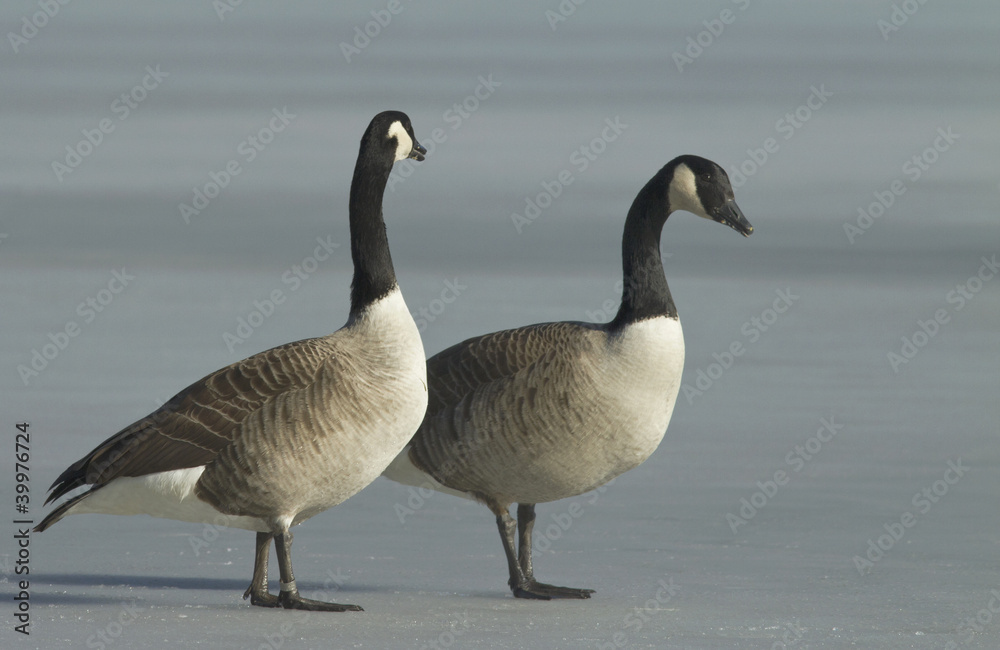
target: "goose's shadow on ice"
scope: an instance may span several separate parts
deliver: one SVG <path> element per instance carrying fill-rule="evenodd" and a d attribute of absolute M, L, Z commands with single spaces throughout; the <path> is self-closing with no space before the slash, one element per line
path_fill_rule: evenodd
<path fill-rule="evenodd" d="M 157 590 L 176 590 L 234 592 L 239 603 L 250 602 L 242 600 L 242 594 L 249 584 L 249 579 L 209 578 L 167 576 L 89 574 L 76 573 L 37 574 L 32 581 L 31 602 L 42 604 L 122 603 L 123 595 L 121 590 L 144 589 L 155 590 L 148 593 L 126 593 L 126 597 L 149 596 Z M 297 580 L 301 594 L 308 596 L 317 595 L 326 600 L 350 602 L 349 594 L 386 592 L 383 588 L 355 584 L 334 590 L 324 589 L 323 583 Z M 94 591 L 88 594 L 72 593 L 54 593 L 67 586 L 95 587 Z M 277 593 L 278 584 L 276 579 L 271 579 L 271 593 Z M 220 599 L 217 604 L 226 605 L 235 602 L 229 599 Z M 203 598 L 199 598 L 199 604 L 206 604 Z"/>

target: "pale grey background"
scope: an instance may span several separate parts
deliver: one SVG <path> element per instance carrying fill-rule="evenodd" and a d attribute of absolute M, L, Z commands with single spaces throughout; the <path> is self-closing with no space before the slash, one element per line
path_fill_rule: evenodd
<path fill-rule="evenodd" d="M 3 647 L 98 647 L 102 629 L 115 647 L 370 648 L 595 648 L 617 643 L 633 648 L 992 648 L 1000 644 L 993 589 L 1000 589 L 997 427 L 1000 279 L 990 278 L 961 308 L 952 293 L 1000 251 L 996 207 L 1000 192 L 998 7 L 993 2 L 585 2 L 553 29 L 546 15 L 560 3 L 408 3 L 349 62 L 341 49 L 389 3 L 245 2 L 219 17 L 209 0 L 194 2 L 71 2 L 15 52 L 8 35 L 41 10 L 37 2 L 5 2 L 1 10 L 0 168 L 3 364 L 0 379 L 6 463 L 12 469 L 14 423 L 31 422 L 31 513 L 41 519 L 43 490 L 71 461 L 207 372 L 274 345 L 331 332 L 345 321 L 350 268 L 345 205 L 359 137 L 373 114 L 389 108 L 407 111 L 424 145 L 439 127 L 447 139 L 387 195 L 385 214 L 397 272 L 410 308 L 434 315 L 422 334 L 429 355 L 469 335 L 545 320 L 586 319 L 617 299 L 621 226 L 632 197 L 658 168 L 679 153 L 699 153 L 732 170 L 771 137 L 779 147 L 735 192 L 756 231 L 750 240 L 683 213 L 664 229 L 667 274 L 687 332 L 686 387 L 703 372 L 717 377 L 703 395 L 680 399 L 664 443 L 651 460 L 600 493 L 539 507 L 539 532 L 554 537 L 535 561 L 544 580 L 599 590 L 591 602 L 525 602 L 512 599 L 493 519 L 483 507 L 439 494 L 423 502 L 385 480 L 296 530 L 296 571 L 305 592 L 321 589 L 331 575 L 344 579 L 336 599 L 363 605 L 364 614 L 305 616 L 251 608 L 238 598 L 251 576 L 253 535 L 147 518 L 73 517 L 31 540 L 32 636 L 14 634 L 10 599 L 4 609 Z M 187 225 L 177 207 L 235 158 L 244 170 Z M 910 510 L 918 522 L 863 576 L 851 561 Z M 519 235 L 510 218 L 565 169 L 575 181 Z M 104 118 L 116 127 L 61 183 L 51 167 Z M 843 228 L 896 179 L 907 189 L 853 244 Z M 72 320 L 81 332 L 26 386 L 17 370 Z M 726 520 L 779 469 L 792 477 L 735 535 Z M 222 337 L 278 288 L 286 300 L 233 352 Z M 283 107 L 297 117 L 251 162 L 237 148 Z M 887 359 L 939 309 L 948 320 L 897 373 Z M 957 460 L 972 468 L 924 514 L 911 500 Z M 342 246 L 293 292 L 282 275 L 314 253 L 318 236 Z M 112 103 L 142 80 L 147 65 L 169 74 L 123 121 Z M 76 309 L 123 270 L 135 278 L 88 324 Z M 908 160 L 933 145 L 939 127 L 959 136 L 916 181 L 903 170 Z M 572 156 L 617 118 L 628 127 L 582 172 Z M 814 86 L 833 94 L 790 138 L 778 122 L 808 99 Z M 801 465 L 787 461 L 831 417 L 844 428 Z M 16 550 L 8 517 L 0 544 L 7 593 L 12 593 Z M 460 122 L 452 111 L 490 77 L 499 85 Z M 753 324 L 786 289 L 798 298 L 764 330 Z M 678 587 L 669 603 L 636 617 L 664 579 Z M 673 58 L 701 33 L 704 50 L 680 72 Z M 885 39 L 878 27 L 904 5 L 917 11 Z M 8 470 L 0 481 L 0 505 L 13 515 L 14 478 Z M 711 365 L 736 341 L 746 351 L 726 370 Z M 573 500 L 584 508 L 566 531 L 559 529 Z M 448 281 L 464 287 L 452 302 L 439 301 Z M 396 506 L 420 506 L 401 524 Z M 979 615 L 983 627 L 971 634 L 965 620 Z"/>

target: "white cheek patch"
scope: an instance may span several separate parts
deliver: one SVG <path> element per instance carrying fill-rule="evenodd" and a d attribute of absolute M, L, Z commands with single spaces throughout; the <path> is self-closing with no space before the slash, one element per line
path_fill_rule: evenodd
<path fill-rule="evenodd" d="M 668 199 L 671 209 L 687 211 L 704 218 L 710 219 L 698 196 L 694 172 L 685 164 L 680 164 L 675 169 L 668 191 Z"/>
<path fill-rule="evenodd" d="M 408 158 L 413 148 L 413 141 L 400 121 L 396 121 L 391 124 L 387 134 L 388 138 L 395 138 L 397 142 L 397 148 L 395 157 L 395 161 L 400 161 Z"/>

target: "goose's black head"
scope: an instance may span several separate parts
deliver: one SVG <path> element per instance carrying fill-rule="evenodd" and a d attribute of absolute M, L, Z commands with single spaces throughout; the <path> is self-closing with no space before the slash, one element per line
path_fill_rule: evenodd
<path fill-rule="evenodd" d="M 362 139 L 362 150 L 368 149 L 372 155 L 393 162 L 409 159 L 422 161 L 427 150 L 417 142 L 409 117 L 400 111 L 385 111 L 375 116 L 372 120 Z"/>
<path fill-rule="evenodd" d="M 726 172 L 717 164 L 704 158 L 691 155 L 683 155 L 668 163 L 665 170 L 671 172 L 667 192 L 670 211 L 683 210 L 728 226 L 747 237 L 753 232 L 753 228 L 735 202 L 733 190 Z"/>

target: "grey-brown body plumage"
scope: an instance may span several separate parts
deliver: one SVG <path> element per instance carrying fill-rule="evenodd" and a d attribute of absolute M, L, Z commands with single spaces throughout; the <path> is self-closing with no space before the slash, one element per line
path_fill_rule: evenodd
<path fill-rule="evenodd" d="M 331 336 L 301 341 L 265 351 L 213 373 L 184 390 L 157 411 L 120 432 L 64 473 L 65 481 L 52 495 L 54 499 L 80 485 L 93 484 L 96 488 L 52 512 L 41 526 L 42 531 L 69 513 L 148 514 L 205 523 L 218 522 L 217 514 L 232 515 L 227 525 L 261 531 L 272 530 L 274 520 L 294 525 L 346 499 L 375 479 L 419 423 L 426 391 L 419 335 L 407 313 L 398 292 Z M 182 479 L 171 482 L 165 472 L 204 467 L 191 486 Z"/>
<path fill-rule="evenodd" d="M 664 435 L 679 387 L 678 376 L 684 360 L 683 338 L 678 320 L 665 317 L 620 332 L 587 323 L 557 322 L 504 331 L 471 339 L 437 354 L 428 361 L 431 391 L 427 414 L 409 449 L 410 461 L 441 484 L 501 507 L 517 502 L 542 503 L 572 496 L 594 489 L 646 460 Z"/>

